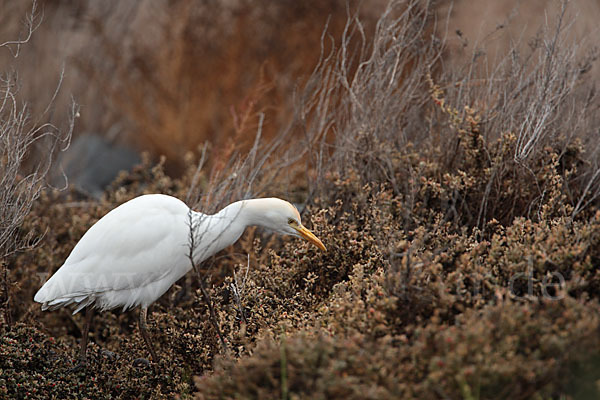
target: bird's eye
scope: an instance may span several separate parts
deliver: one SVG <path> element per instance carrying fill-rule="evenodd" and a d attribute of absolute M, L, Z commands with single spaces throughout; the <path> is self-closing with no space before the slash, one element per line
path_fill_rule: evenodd
<path fill-rule="evenodd" d="M 293 219 L 291 218 L 288 219 L 288 224 L 290 225 L 294 225 L 298 223 Z"/>

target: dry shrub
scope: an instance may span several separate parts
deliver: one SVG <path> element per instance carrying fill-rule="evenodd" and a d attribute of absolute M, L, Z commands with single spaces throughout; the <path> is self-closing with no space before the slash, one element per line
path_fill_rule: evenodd
<path fill-rule="evenodd" d="M 397 266 L 386 261 L 387 244 L 372 240 L 376 230 L 392 231 L 401 220 L 376 217 L 372 224 L 363 212 L 364 226 L 335 216 L 339 206 L 328 212 L 318 213 L 312 222 L 328 228 L 319 232 L 329 246 L 329 253 L 310 256 L 311 248 L 283 251 L 278 255 L 272 254 L 264 267 L 260 263 L 248 273 L 243 301 L 250 322 L 239 331 L 259 339 L 248 357 L 222 359 L 212 375 L 196 378 L 197 398 L 240 397 L 279 398 L 285 384 L 290 397 L 413 398 L 508 398 L 553 397 L 585 387 L 595 393 L 592 383 L 600 372 L 593 363 L 600 350 L 597 334 L 599 321 L 598 290 L 585 282 L 593 281 L 596 237 L 600 228 L 598 221 L 567 226 L 560 218 L 549 223 L 529 224 L 519 221 L 506 229 L 496 225 L 492 243 L 479 239 L 479 233 L 453 233 L 449 224 L 443 222 L 410 232 L 398 244 L 406 249 Z M 223 314 L 233 328 L 239 323 L 233 302 L 223 301 Z M 589 369 L 590 375 L 586 381 L 576 383 L 578 371 Z M 567 274 L 575 270 L 592 272 L 585 278 Z M 382 209 L 379 198 L 368 202 L 372 209 Z M 549 273 L 565 278 L 562 282 L 544 279 Z M 291 340 L 279 337 L 282 329 L 292 336 Z M 243 348 L 248 346 L 247 339 L 233 342 Z M 282 379 L 281 366 L 286 361 L 286 377 Z M 530 276 L 527 260 L 533 260 Z M 229 289 L 226 283 L 217 293 Z M 527 293 L 528 279 L 531 283 L 531 292 Z M 551 254 L 552 262 L 543 256 Z"/>
<path fill-rule="evenodd" d="M 312 166 L 317 169 L 312 191 L 329 190 L 329 185 L 320 183 L 323 177 L 333 173 L 333 179 L 348 179 L 355 175 L 361 177 L 361 184 L 376 188 L 382 183 L 414 205 L 418 214 L 419 199 L 444 214 L 444 218 L 462 226 L 485 228 L 488 221 L 494 219 L 506 225 L 519 216 L 538 218 L 551 210 L 543 210 L 542 204 L 553 204 L 552 212 L 575 217 L 596 200 L 600 183 L 597 162 L 598 152 L 593 128 L 598 122 L 597 101 L 593 85 L 585 85 L 586 75 L 596 58 L 593 50 L 578 59 L 573 45 L 566 41 L 570 25 L 564 19 L 564 9 L 556 25 L 542 37 L 533 42 L 528 54 L 521 54 L 515 49 L 491 72 L 479 67 L 487 62 L 485 56 L 475 57 L 463 68 L 444 69 L 441 60 L 444 44 L 428 37 L 433 21 L 429 2 L 393 2 L 378 23 L 372 38 L 365 39 L 362 46 L 353 46 L 352 38 L 363 31 L 360 19 L 350 19 L 338 49 L 325 56 L 315 70 L 301 103 L 303 128 L 314 142 Z M 429 180 L 430 187 L 426 193 L 415 193 L 418 180 Z"/>
<path fill-rule="evenodd" d="M 306 131 L 336 132 L 333 143 L 324 136 L 312 159 L 318 172 L 311 202 L 326 209 L 320 223 L 335 227 L 334 233 L 323 235 L 330 251 L 317 260 L 299 258 L 288 264 L 275 256 L 269 265 L 268 280 L 258 281 L 250 273 L 249 282 L 259 283 L 255 295 L 249 292 L 250 315 L 260 314 L 259 337 L 277 338 L 279 325 L 293 332 L 327 332 L 338 340 L 364 335 L 368 341 L 387 339 L 381 348 L 400 352 L 393 357 L 399 370 L 408 373 L 390 380 L 407 388 L 391 390 L 387 396 L 494 398 L 564 395 L 572 373 L 598 354 L 597 330 L 597 274 L 594 267 L 598 226 L 594 198 L 596 184 L 595 153 L 583 149 L 592 136 L 594 95 L 581 84 L 584 72 L 562 39 L 564 25 L 559 24 L 547 41 L 534 44 L 529 58 L 514 57 L 480 85 L 479 78 L 466 74 L 462 82 L 435 68 L 436 46 L 417 46 L 423 58 L 409 56 L 416 51 L 411 47 L 428 18 L 427 10 L 415 3 L 397 2 L 380 21 L 371 48 L 360 54 L 343 47 L 324 57 L 313 75 L 316 87 L 303 106 L 313 107 L 304 115 Z M 279 346 L 267 343 L 243 362 L 229 361 L 223 371 L 197 381 L 200 399 L 218 397 L 220 393 L 273 397 L 285 394 L 307 396 L 299 387 L 311 387 L 315 380 L 302 368 L 313 369 L 310 339 L 299 339 L 297 358 L 299 366 L 295 377 L 278 375 L 282 358 Z M 428 352 L 419 335 L 424 331 L 433 337 L 448 326 L 455 334 L 445 344 L 461 343 L 461 349 L 449 346 Z M 343 396 L 366 392 L 359 382 L 381 382 L 361 368 L 352 384 L 345 382 Z M 354 356 L 334 350 L 336 365 L 354 362 Z M 580 321 L 587 326 L 566 332 L 565 319 Z M 345 33 L 360 32 L 360 23 L 352 19 Z M 312 397 L 327 397 L 328 393 L 317 385 Z M 369 344 L 359 343 L 359 355 L 369 354 Z M 443 91 L 435 81 L 453 79 Z M 378 362 L 365 356 L 360 367 Z M 268 299 L 259 307 L 261 288 Z M 585 196 L 593 199 L 582 214 Z M 425 356 L 423 365 L 414 365 L 417 356 Z M 293 305 L 288 310 L 281 294 Z M 396 95 L 402 90 L 410 101 Z M 348 53 L 359 58 L 348 62 Z M 411 108 L 420 116 L 411 119 Z"/>
<path fill-rule="evenodd" d="M 446 83 L 443 90 L 432 82 L 432 96 L 440 111 L 448 116 L 448 121 L 438 120 L 433 132 L 446 146 L 455 150 L 446 156 L 444 168 L 451 170 L 455 168 L 480 181 L 473 189 L 480 194 L 477 199 L 467 199 L 461 194 L 454 201 L 470 204 L 470 223 L 482 227 L 493 217 L 504 223 L 509 223 L 517 216 L 540 218 L 547 197 L 560 196 L 561 210 L 553 210 L 563 215 L 575 217 L 598 196 L 597 158 L 599 153 L 592 131 L 598 120 L 597 106 L 598 102 L 593 85 L 589 85 L 588 74 L 597 58 L 597 51 L 592 48 L 584 53 L 579 44 L 568 41 L 574 21 L 566 19 L 568 2 L 562 2 L 562 9 L 551 25 L 530 41 L 527 50 L 511 49 L 492 70 L 485 68 L 490 62 L 485 53 L 474 53 L 471 61 L 459 69 L 449 69 L 438 78 Z M 447 135 L 447 127 L 459 135 Z"/>
<path fill-rule="evenodd" d="M 426 326 L 415 329 L 410 338 L 387 336 L 376 339 L 367 335 L 356 334 L 342 337 L 333 337 L 323 333 L 301 334 L 289 338 L 282 336 L 281 341 L 265 340 L 257 346 L 252 356 L 238 361 L 220 361 L 211 377 L 197 377 L 198 399 L 227 398 L 280 398 L 285 387 L 290 398 L 349 398 L 353 399 L 446 398 L 526 399 L 536 395 L 554 397 L 567 382 L 575 378 L 569 369 L 586 359 L 586 350 L 590 347 L 598 348 L 597 330 L 599 325 L 597 304 L 592 307 L 597 313 L 589 319 L 590 307 L 573 300 L 566 302 L 538 302 L 523 306 L 517 303 L 502 300 L 497 304 L 490 304 L 480 311 L 468 310 L 452 326 L 441 323 L 435 316 Z"/>
<path fill-rule="evenodd" d="M 51 113 L 54 99 L 60 88 L 59 84 L 45 111 L 38 115 L 32 115 L 30 106 L 25 102 L 21 102 L 19 92 L 21 82 L 16 71 L 8 68 L 14 65 L 6 65 L 6 71 L 0 71 L 0 300 L 0 330 L 10 329 L 11 321 L 10 288 L 11 284 L 6 258 L 17 252 L 35 247 L 42 230 L 21 230 L 22 226 L 40 194 L 48 186 L 47 179 L 55 154 L 66 149 L 70 141 L 78 107 L 72 102 L 66 126 L 53 125 Z M 0 52 L 7 52 L 15 59 L 19 56 L 22 48 L 27 45 L 39 23 L 39 16 L 36 3 L 34 2 L 20 36 L 14 40 L 0 41 Z"/>
<path fill-rule="evenodd" d="M 340 396 L 381 398 L 431 398 L 479 393 L 482 398 L 526 398 L 535 394 L 553 396 L 566 391 L 577 370 L 587 368 L 589 357 L 599 353 L 597 285 L 585 285 L 595 280 L 594 263 L 600 220 L 566 225 L 563 220 L 535 223 L 521 220 L 506 228 L 496 224 L 492 241 L 481 240 L 478 232 L 455 233 L 451 225 L 442 220 L 395 238 L 396 258 L 389 257 L 390 243 L 378 239 L 382 231 L 402 235 L 403 205 L 387 190 L 369 198 L 351 213 L 339 203 L 323 210 L 311 207 L 307 223 L 328 246 L 327 254 L 300 242 L 261 236 L 251 229 L 238 244 L 235 251 L 251 254 L 247 275 L 245 254 L 233 254 L 217 261 L 223 272 L 213 269 L 210 291 L 217 306 L 219 319 L 232 353 L 221 357 L 212 375 L 214 359 L 220 347 L 195 284 L 179 283 L 153 306 L 150 325 L 162 358 L 168 361 L 160 366 L 162 373 L 157 376 L 149 369 L 133 366 L 135 358 L 146 356 L 143 341 L 136 330 L 133 313 L 106 312 L 95 316 L 88 374 L 68 374 L 69 358 L 76 358 L 79 317 L 61 311 L 39 315 L 36 307 L 20 320 L 27 324 L 16 329 L 12 354 L 23 354 L 27 335 L 35 335 L 34 343 L 46 343 L 27 360 L 34 365 L 43 364 L 41 376 L 72 391 L 81 383 L 80 394 L 92 389 L 120 395 L 152 394 L 158 398 L 198 391 L 199 398 L 230 397 L 280 397 L 281 385 L 281 331 L 285 332 L 286 376 L 289 395 L 317 397 Z M 75 218 L 52 229 L 48 234 L 55 232 L 73 245 L 92 220 Z M 564 286 L 551 286 L 545 296 L 541 281 L 547 272 L 564 272 Z M 23 369 L 5 370 L 3 379 L 26 382 L 25 391 L 32 387 Z M 24 289 L 14 297 L 31 299 L 38 285 L 27 288 L 25 276 L 18 279 Z M 43 327 L 59 338 L 60 347 L 52 343 L 31 326 Z M 524 293 L 529 265 L 533 265 L 531 294 Z M 67 245 L 51 262 L 59 266 L 69 249 Z M 160 169 L 146 172 L 149 181 L 159 182 Z M 235 302 L 231 284 L 241 289 L 240 303 Z M 53 351 L 62 356 L 54 363 L 44 363 Z M 106 376 L 106 383 L 90 382 L 90 376 Z M 512 293 L 509 278 L 521 272 Z M 40 396 L 57 393 L 49 384 Z M 77 229 L 71 238 L 65 238 L 61 231 Z M 21 272 L 34 262 L 21 259 Z M 191 376 L 204 374 L 193 387 Z M 176 183 L 160 188 L 165 191 L 178 187 Z M 542 257 L 552 253 L 552 262 Z M 57 204 L 54 210 L 66 209 Z"/>

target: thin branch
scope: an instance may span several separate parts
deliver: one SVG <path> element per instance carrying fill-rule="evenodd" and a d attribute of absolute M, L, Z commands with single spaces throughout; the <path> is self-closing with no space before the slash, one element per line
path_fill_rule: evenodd
<path fill-rule="evenodd" d="M 219 338 L 223 351 L 227 353 L 227 346 L 223 335 L 221 331 L 211 298 L 205 287 L 203 279 L 199 269 L 196 264 L 194 257 L 194 252 L 196 248 L 196 225 L 193 219 L 193 211 L 190 209 L 188 213 L 189 219 L 189 247 L 188 258 L 197 276 L 199 285 L 205 302 L 209 309 L 211 322 Z"/>
<path fill-rule="evenodd" d="M 32 36 L 34 31 L 39 27 L 43 20 L 43 13 L 38 15 L 37 4 L 37 0 L 33 0 L 32 3 L 31 11 L 26 17 L 25 28 L 26 34 L 25 32 L 26 37 L 22 39 L 7 41 L 0 43 L 0 48 L 7 48 L 10 52 L 13 57 L 15 58 L 19 57 L 21 46 L 29 42 Z M 13 45 L 15 48 L 13 51 Z"/>
<path fill-rule="evenodd" d="M 247 258 L 247 262 L 244 277 L 240 283 L 238 280 L 238 276 L 235 271 L 233 271 L 234 277 L 234 282 L 230 285 L 236 305 L 237 312 L 238 312 L 242 321 L 247 325 L 247 321 L 244 308 L 242 305 L 241 299 L 244 295 L 246 281 L 248 274 L 250 263 L 250 257 L 248 253 Z"/>

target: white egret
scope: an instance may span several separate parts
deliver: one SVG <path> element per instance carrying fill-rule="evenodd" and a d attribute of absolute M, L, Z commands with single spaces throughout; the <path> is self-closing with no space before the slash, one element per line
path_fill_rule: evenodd
<path fill-rule="evenodd" d="M 181 200 L 167 195 L 153 194 L 135 198 L 115 208 L 98 221 L 84 234 L 64 263 L 36 294 L 34 300 L 42 304 L 42 310 L 51 310 L 74 304 L 76 313 L 86 307 L 86 320 L 82 334 L 80 364 L 85 364 L 88 335 L 93 309 L 97 307 L 101 311 L 122 307 L 123 311 L 140 306 L 139 328 L 154 361 L 158 360 L 147 332 L 146 322 L 147 308 L 193 267 L 189 258 L 192 226 L 194 234 L 193 258 L 197 264 L 237 241 L 247 226 L 261 226 L 279 233 L 300 237 L 325 250 L 323 243 L 310 231 L 302 225 L 299 213 L 293 205 L 281 199 L 271 198 L 244 200 L 233 203 L 212 216 L 193 211 Z"/>

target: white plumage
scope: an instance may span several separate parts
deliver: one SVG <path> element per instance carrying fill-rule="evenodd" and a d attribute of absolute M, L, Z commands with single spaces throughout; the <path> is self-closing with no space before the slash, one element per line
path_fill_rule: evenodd
<path fill-rule="evenodd" d="M 75 312 L 95 301 L 97 306 L 103 310 L 119 307 L 126 309 L 142 304 L 148 305 L 154 301 L 191 268 L 190 262 L 186 258 L 186 245 L 189 238 L 189 230 L 186 224 L 188 208 L 185 204 L 176 198 L 160 195 L 150 195 L 136 198 L 112 210 L 89 229 L 77 244 L 63 265 L 43 286 L 36 294 L 34 300 L 42 304 L 42 309 L 53 309 L 78 302 Z"/>
<path fill-rule="evenodd" d="M 193 211 L 182 201 L 167 195 L 154 194 L 137 197 L 112 210 L 91 227 L 77 244 L 65 262 L 35 295 L 34 300 L 41 303 L 44 311 L 75 304 L 74 314 L 89 305 L 104 310 L 121 307 L 125 310 L 138 306 L 142 307 L 144 322 L 146 309 L 192 268 L 188 255 L 190 247 L 190 222 L 194 228 L 194 260 L 198 263 L 237 241 L 248 225 L 259 225 L 280 233 L 302 237 L 324 250 L 324 245 L 308 230 L 302 226 L 299 214 L 295 207 L 286 201 L 274 198 L 245 200 L 233 203 L 214 215 L 208 215 Z"/>

